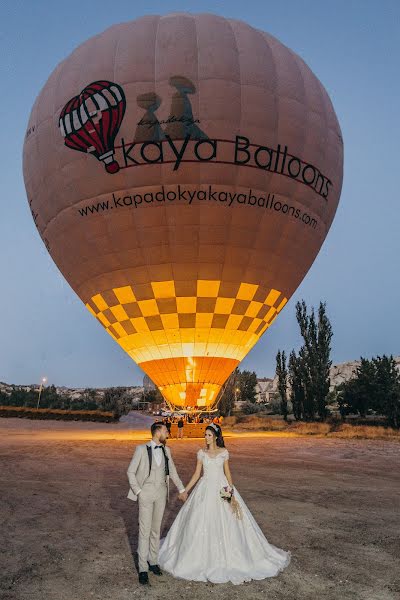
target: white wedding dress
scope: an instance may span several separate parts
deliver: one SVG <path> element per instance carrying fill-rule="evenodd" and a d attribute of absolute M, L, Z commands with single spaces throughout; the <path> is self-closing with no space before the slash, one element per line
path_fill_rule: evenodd
<path fill-rule="evenodd" d="M 274 546 L 269 543 L 234 485 L 234 495 L 240 506 L 243 515 L 241 520 L 235 516 L 229 503 L 220 497 L 220 491 L 223 486 L 229 485 L 225 475 L 223 465 L 225 460 L 229 458 L 229 450 L 225 449 L 214 458 L 207 455 L 205 451 L 199 450 L 197 454 L 203 465 L 203 473 L 186 502 L 182 506 L 167 535 L 160 543 L 159 562 L 160 567 L 175 577 L 193 581 L 209 581 L 215 583 L 231 582 L 237 584 L 254 579 L 259 580 L 276 575 L 288 565 L 291 558 L 291 554 Z"/>

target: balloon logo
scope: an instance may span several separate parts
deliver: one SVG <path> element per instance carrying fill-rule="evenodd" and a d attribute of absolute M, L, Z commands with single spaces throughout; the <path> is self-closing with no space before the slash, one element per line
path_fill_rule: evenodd
<path fill-rule="evenodd" d="M 24 145 L 24 176 L 29 204 L 36 227 L 60 271 L 100 325 L 158 386 L 171 408 L 214 409 L 226 378 L 271 326 L 310 269 L 330 229 L 339 202 L 343 173 L 343 144 L 340 127 L 327 92 L 302 59 L 271 36 L 244 23 L 211 15 L 174 14 L 165 16 L 149 16 L 112 27 L 80 46 L 54 70 L 33 106 Z"/>
<path fill-rule="evenodd" d="M 93 154 L 98 160 L 103 162 L 108 173 L 115 174 L 119 169 L 118 162 L 114 160 L 114 142 L 122 121 L 126 107 L 125 95 L 121 86 L 109 81 L 96 81 L 84 88 L 79 95 L 68 101 L 61 112 L 59 123 L 60 130 L 65 141 L 65 145 L 72 149 L 82 152 Z"/>

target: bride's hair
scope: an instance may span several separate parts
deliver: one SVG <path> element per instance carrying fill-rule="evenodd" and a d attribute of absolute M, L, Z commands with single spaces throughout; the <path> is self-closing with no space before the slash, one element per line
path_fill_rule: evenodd
<path fill-rule="evenodd" d="M 210 430 L 212 432 L 216 439 L 216 443 L 217 447 L 224 448 L 225 446 L 224 440 L 221 427 L 218 424 L 214 423 L 213 424 L 207 425 L 206 430 Z"/>

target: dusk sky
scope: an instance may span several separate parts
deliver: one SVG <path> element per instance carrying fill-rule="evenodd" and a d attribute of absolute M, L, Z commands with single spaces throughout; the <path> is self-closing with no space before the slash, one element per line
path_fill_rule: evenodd
<path fill-rule="evenodd" d="M 397 0 L 380 2 L 341 0 L 323 3 L 319 0 L 253 1 L 134 1 L 130 0 L 85 2 L 74 0 L 67 2 L 16 0 L 2 4 L 1 42 L 2 92 L 0 97 L 2 118 L 1 169 L 0 270 L 1 278 L 0 312 L 3 316 L 0 349 L 0 381 L 18 384 L 37 383 L 44 375 L 50 383 L 72 387 L 99 387 L 137 385 L 142 381 L 143 373 L 95 320 L 55 266 L 37 231 L 28 207 L 22 173 L 22 147 L 29 114 L 34 100 L 54 68 L 81 43 L 115 23 L 131 20 L 146 14 L 166 14 L 170 12 L 209 12 L 242 20 L 273 35 L 302 57 L 327 89 L 339 120 L 344 140 L 344 182 L 339 208 L 325 243 L 306 277 L 274 323 L 243 362 L 241 368 L 255 370 L 259 376 L 274 376 L 276 351 L 299 349 L 301 338 L 295 316 L 295 303 L 302 299 L 316 308 L 321 300 L 327 302 L 327 311 L 333 327 L 332 358 L 334 363 L 386 354 L 400 355 L 400 287 L 398 266 L 400 253 L 399 164 L 400 65 L 400 4 Z"/>

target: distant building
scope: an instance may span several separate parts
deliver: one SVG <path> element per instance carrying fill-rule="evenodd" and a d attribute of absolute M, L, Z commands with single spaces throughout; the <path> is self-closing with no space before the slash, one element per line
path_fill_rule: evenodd
<path fill-rule="evenodd" d="M 255 399 L 256 403 L 263 404 L 269 404 L 273 398 L 273 397 L 276 392 L 276 383 L 274 379 L 265 377 L 263 378 L 258 378 L 257 383 L 255 387 Z M 240 410 L 246 402 L 240 399 L 240 394 L 238 394 L 238 398 L 234 404 L 235 409 Z"/>
<path fill-rule="evenodd" d="M 269 404 L 275 391 L 274 380 L 270 378 L 264 377 L 266 378 L 261 378 L 257 379 L 257 383 L 255 387 L 256 395 L 256 402 L 258 403 Z"/>

